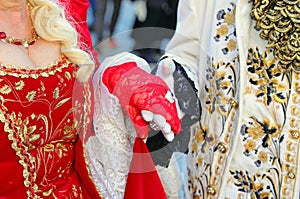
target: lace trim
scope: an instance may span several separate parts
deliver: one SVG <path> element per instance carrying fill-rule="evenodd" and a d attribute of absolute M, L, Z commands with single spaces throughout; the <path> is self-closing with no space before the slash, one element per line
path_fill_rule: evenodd
<path fill-rule="evenodd" d="M 136 133 L 133 125 L 129 118 L 124 114 L 118 99 L 117 97 L 109 93 L 108 89 L 101 82 L 101 72 L 99 68 L 96 72 L 93 79 L 95 100 L 93 123 L 95 131 L 95 136 L 90 136 L 85 146 L 85 149 L 88 155 L 89 165 L 93 179 L 104 198 L 109 199 L 122 199 L 124 196 L 124 191 L 126 186 L 127 176 L 129 171 L 132 154 L 133 143 Z M 105 67 L 105 60 L 101 67 Z"/>
<path fill-rule="evenodd" d="M 298 73 L 300 72 L 300 22 L 300 0 L 250 0 L 253 2 L 252 9 L 250 14 L 253 19 L 256 20 L 256 29 L 261 31 L 260 33 L 260 37 L 268 41 L 267 48 L 271 48 L 273 50 L 274 58 L 279 59 L 278 68 L 283 72 L 287 72 L 294 71 Z"/>

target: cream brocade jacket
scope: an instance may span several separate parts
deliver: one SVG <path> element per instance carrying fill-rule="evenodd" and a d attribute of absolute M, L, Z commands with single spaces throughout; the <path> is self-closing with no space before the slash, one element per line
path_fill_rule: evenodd
<path fill-rule="evenodd" d="M 194 81 L 198 88 L 198 95 L 201 102 L 201 121 L 192 127 L 192 137 L 189 145 L 188 164 L 188 182 L 187 187 L 189 191 L 185 198 L 217 198 L 224 199 L 277 198 L 296 199 L 300 198 L 300 148 L 299 144 L 300 126 L 300 74 L 295 72 L 282 73 L 278 69 L 278 60 L 274 58 L 272 51 L 266 48 L 267 41 L 260 38 L 259 33 L 254 27 L 256 22 L 250 16 L 252 5 L 248 0 L 182 0 L 179 4 L 177 31 L 168 46 L 166 55 L 183 65 L 188 74 Z M 299 9 L 299 1 L 293 1 L 297 3 L 294 7 Z"/>

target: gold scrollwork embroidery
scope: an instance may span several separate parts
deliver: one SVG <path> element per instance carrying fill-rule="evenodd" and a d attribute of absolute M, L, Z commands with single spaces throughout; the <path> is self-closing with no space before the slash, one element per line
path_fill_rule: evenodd
<path fill-rule="evenodd" d="M 299 74 L 300 70 L 300 28 L 299 24 L 300 20 L 300 0 L 251 0 L 253 4 L 252 9 L 250 14 L 253 19 L 256 20 L 256 24 L 255 28 L 260 31 L 260 37 L 268 41 L 267 47 L 273 50 L 274 58 L 279 59 L 278 68 L 283 72 L 288 72 L 292 70 Z"/>

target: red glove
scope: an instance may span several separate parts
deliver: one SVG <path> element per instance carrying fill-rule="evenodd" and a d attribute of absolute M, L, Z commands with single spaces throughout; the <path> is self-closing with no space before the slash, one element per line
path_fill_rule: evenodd
<path fill-rule="evenodd" d="M 180 121 L 177 113 L 176 104 L 174 100 L 173 101 L 169 99 L 170 91 L 168 87 L 161 78 L 150 74 L 139 68 L 135 62 L 127 62 L 120 65 L 107 68 L 102 76 L 102 80 L 109 90 L 109 92 L 117 96 L 123 109 L 124 109 L 131 119 L 137 132 L 137 137 L 146 138 L 150 129 L 148 122 L 143 117 L 141 111 L 150 111 L 155 115 L 165 119 L 165 122 L 169 124 L 172 130 L 176 135 L 180 130 Z M 159 124 L 162 121 L 158 121 L 158 126 L 163 127 Z M 155 118 L 153 121 L 156 123 Z"/>

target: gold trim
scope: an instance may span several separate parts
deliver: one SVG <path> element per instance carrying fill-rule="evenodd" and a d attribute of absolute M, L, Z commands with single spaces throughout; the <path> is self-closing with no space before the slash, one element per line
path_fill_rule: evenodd
<path fill-rule="evenodd" d="M 71 62 L 65 57 L 61 58 L 61 60 L 57 61 L 53 64 L 49 64 L 47 67 L 43 68 L 17 67 L 10 65 L 4 66 L 6 65 L 0 64 L 0 76 L 5 76 L 7 75 L 15 77 L 24 78 L 31 78 L 36 79 L 40 77 L 48 77 L 52 75 L 55 75 L 56 72 L 61 72 L 63 68 L 67 68 L 73 62 Z"/>
<path fill-rule="evenodd" d="M 23 167 L 24 186 L 29 189 L 27 191 L 28 198 L 36 198 L 35 194 L 38 189 L 38 187 L 36 183 L 35 182 L 36 178 L 35 167 L 35 157 L 31 156 L 28 152 L 28 148 L 25 144 L 20 144 L 24 142 L 24 137 L 22 137 L 23 133 L 21 132 L 22 128 L 18 127 L 17 122 L 13 122 L 13 120 L 18 121 L 21 119 L 17 118 L 15 113 L 10 114 L 6 114 L 4 110 L 3 112 L 3 107 L 0 107 L 0 121 L 3 122 L 4 126 L 4 131 L 8 133 L 8 139 L 12 142 L 11 147 L 16 151 L 16 155 L 20 158 L 19 164 L 20 163 Z M 15 125 L 10 125 L 13 124 Z M 23 147 L 18 147 L 21 146 Z"/>

